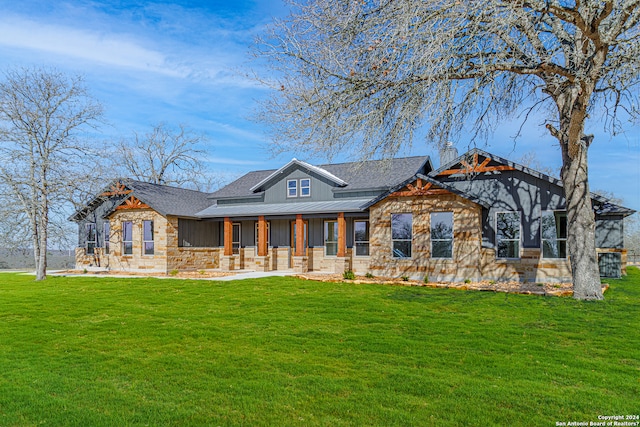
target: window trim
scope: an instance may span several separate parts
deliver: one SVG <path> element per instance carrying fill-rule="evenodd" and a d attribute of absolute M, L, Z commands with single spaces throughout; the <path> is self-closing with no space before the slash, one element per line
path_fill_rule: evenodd
<path fill-rule="evenodd" d="M 338 247 L 338 234 L 339 232 L 338 227 L 338 223 L 337 219 L 335 220 L 324 220 L 323 225 L 323 235 L 324 257 L 337 257 Z M 331 240 L 331 241 L 327 240 L 327 235 L 328 229 L 326 224 L 333 223 L 335 224 L 335 235 L 336 239 L 335 241 Z M 327 254 L 327 243 L 334 243 L 336 250 L 336 254 Z"/>
<path fill-rule="evenodd" d="M 122 221 L 121 224 L 121 229 L 122 251 L 122 255 L 124 256 L 128 256 L 133 255 L 133 221 Z M 131 240 L 125 240 L 125 224 L 130 224 L 130 231 L 131 237 L 130 235 Z M 126 243 L 130 243 L 131 245 L 131 251 L 129 252 L 126 251 Z"/>
<path fill-rule="evenodd" d="M 370 219 L 354 219 L 353 223 L 354 241 L 353 252 L 353 256 L 358 257 L 370 257 Z M 369 239 L 365 241 L 356 239 L 356 223 L 360 223 L 358 222 L 366 223 L 365 230 L 368 230 L 367 237 Z M 368 255 L 357 255 L 357 244 L 363 244 L 366 243 Z"/>
<path fill-rule="evenodd" d="M 97 224 L 95 222 L 85 223 L 85 254 L 90 255 L 95 255 L 95 250 L 98 246 Z M 93 227 L 93 240 L 89 240 L 89 230 Z M 93 248 L 90 252 L 89 247 L 89 243 L 93 243 Z"/>
<path fill-rule="evenodd" d="M 154 220 L 142 220 L 142 256 L 151 256 L 155 255 L 154 226 Z M 145 223 L 151 223 L 151 240 L 145 240 Z M 151 253 L 147 253 L 147 243 L 152 243 L 151 249 Z"/>
<path fill-rule="evenodd" d="M 296 179 L 288 179 L 286 182 L 286 194 L 287 198 L 297 198 L 298 196 L 298 180 Z M 290 187 L 290 186 L 291 181 L 295 183 L 295 187 Z M 294 190 L 295 194 L 291 195 L 289 190 Z"/>
<path fill-rule="evenodd" d="M 543 223 L 542 219 L 545 213 L 550 213 L 554 214 L 554 220 L 555 218 L 555 213 L 558 212 L 564 213 L 566 224 L 567 229 L 568 225 L 567 210 L 558 209 L 556 210 L 545 210 L 541 211 L 540 220 L 540 255 L 542 259 L 559 260 L 565 260 L 569 258 L 568 254 L 568 250 L 566 247 L 567 237 L 561 238 L 556 237 L 554 240 L 557 242 L 564 241 L 565 243 L 565 257 L 553 258 L 555 257 L 544 257 L 544 241 L 549 241 L 552 239 L 545 239 L 543 236 Z"/>
<path fill-rule="evenodd" d="M 430 239 L 431 247 L 430 258 L 433 259 L 446 260 L 450 260 L 454 259 L 454 245 L 455 237 L 454 239 L 455 227 L 455 222 L 454 220 L 455 216 L 453 211 L 435 211 L 429 213 L 430 227 Z M 440 214 L 443 213 L 451 213 L 451 239 L 434 239 L 432 229 L 433 231 L 433 214 Z M 437 257 L 433 256 L 434 251 L 433 248 L 433 242 L 448 242 L 451 241 L 451 255 L 448 257 Z"/>
<path fill-rule="evenodd" d="M 413 239 L 414 235 L 413 228 L 413 212 L 399 212 L 397 213 L 391 213 L 391 219 L 390 223 L 391 233 L 391 253 L 393 259 L 405 260 L 413 258 Z M 393 215 L 411 215 L 411 239 L 393 239 Z M 411 254 L 407 257 L 396 256 L 394 249 L 394 241 L 402 242 L 406 242 L 406 241 L 410 242 L 409 250 Z"/>
<path fill-rule="evenodd" d="M 110 223 L 111 222 L 107 221 L 103 223 L 103 228 L 104 254 L 109 256 L 110 252 Z"/>
<path fill-rule="evenodd" d="M 522 241 L 522 213 L 519 211 L 496 211 L 494 219 L 494 227 L 495 253 L 496 259 L 505 260 L 517 260 L 521 259 Z M 498 214 L 513 214 L 518 213 L 518 226 L 519 224 L 518 235 L 519 235 L 518 239 L 503 239 L 500 241 L 518 241 L 518 257 L 500 257 L 498 254 L 499 247 L 498 234 Z"/>

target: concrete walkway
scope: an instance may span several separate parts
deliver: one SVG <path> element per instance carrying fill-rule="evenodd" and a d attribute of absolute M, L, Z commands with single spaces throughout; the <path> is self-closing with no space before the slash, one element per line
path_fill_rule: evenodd
<path fill-rule="evenodd" d="M 240 273 L 233 275 L 221 277 L 212 278 L 211 280 L 220 281 L 228 281 L 259 278 L 277 276 L 289 276 L 297 274 L 291 270 L 286 270 L 284 271 L 275 271 L 261 272 L 253 271 Z"/>

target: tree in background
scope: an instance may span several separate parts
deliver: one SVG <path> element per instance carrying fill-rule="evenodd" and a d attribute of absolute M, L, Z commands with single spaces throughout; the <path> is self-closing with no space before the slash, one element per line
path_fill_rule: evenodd
<path fill-rule="evenodd" d="M 157 184 L 183 186 L 189 186 L 199 189 L 207 189 L 213 185 L 205 170 L 204 163 L 205 152 L 201 147 L 208 142 L 206 137 L 198 134 L 182 124 L 177 127 L 172 127 L 165 123 L 159 123 L 149 132 L 142 135 L 134 131 L 133 139 L 123 140 L 119 143 L 120 161 L 124 175 L 142 181 Z"/>
<path fill-rule="evenodd" d="M 638 117 L 638 90 L 640 62 L 640 2 L 636 0 L 500 0 L 471 1 L 445 0 L 318 0 L 291 2 L 292 15 L 276 23 L 258 44 L 256 54 L 267 61 L 275 94 L 265 102 L 260 117 L 272 127 L 276 148 L 305 150 L 331 155 L 349 149 L 360 157 L 393 156 L 404 144 L 411 143 L 415 134 L 425 128 L 427 139 L 440 144 L 465 132 L 485 139 L 498 123 L 525 109 L 527 117 L 533 111 L 546 113 L 546 127 L 562 148 L 562 179 L 567 200 L 568 240 L 575 299 L 603 299 L 595 248 L 595 224 L 589 191 L 587 151 L 594 137 L 583 134 L 589 113 L 603 112 L 607 128 L 614 133 L 620 129 L 621 120 Z"/>
<path fill-rule="evenodd" d="M 36 280 L 46 279 L 47 251 L 52 225 L 51 216 L 65 210 L 60 208 L 69 198 L 76 188 L 83 186 L 93 170 L 97 155 L 85 138 L 89 130 L 97 124 L 102 115 L 102 106 L 88 95 L 82 78 L 78 76 L 71 77 L 57 71 L 38 68 L 24 68 L 6 72 L 0 86 L 0 184 L 11 206 L 15 208 L 19 224 L 27 224 L 33 249 L 36 268 Z"/>

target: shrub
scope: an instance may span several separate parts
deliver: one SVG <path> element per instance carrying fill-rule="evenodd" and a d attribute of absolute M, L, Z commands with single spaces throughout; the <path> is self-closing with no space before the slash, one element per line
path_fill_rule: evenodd
<path fill-rule="evenodd" d="M 169 274 L 169 275 L 174 276 L 175 276 L 180 272 L 176 269 L 174 269 L 170 271 Z"/>
<path fill-rule="evenodd" d="M 350 280 L 354 280 L 356 277 L 355 273 L 351 270 L 345 270 L 343 274 L 343 279 Z"/>
<path fill-rule="evenodd" d="M 370 279 L 374 278 L 374 275 L 372 273 L 368 272 L 367 272 L 365 276 L 365 277 Z"/>
<path fill-rule="evenodd" d="M 405 275 L 401 277 L 403 281 L 408 281 L 409 279 L 409 277 Z"/>

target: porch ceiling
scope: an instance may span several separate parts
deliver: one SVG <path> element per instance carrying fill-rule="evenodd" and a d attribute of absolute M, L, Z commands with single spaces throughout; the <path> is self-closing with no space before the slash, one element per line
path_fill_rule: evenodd
<path fill-rule="evenodd" d="M 273 215 L 312 214 L 326 213 L 349 212 L 361 212 L 367 210 L 362 207 L 371 199 L 351 199 L 342 201 L 302 202 L 293 203 L 263 204 L 262 203 L 228 206 L 226 205 L 221 206 L 215 205 L 197 213 L 196 216 L 201 218 L 240 217 L 244 216 Z"/>

